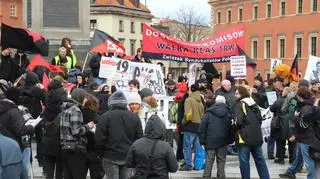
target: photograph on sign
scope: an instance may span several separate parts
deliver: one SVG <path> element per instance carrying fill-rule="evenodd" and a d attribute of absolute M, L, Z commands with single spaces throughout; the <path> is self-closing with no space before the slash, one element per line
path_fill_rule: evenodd
<path fill-rule="evenodd" d="M 306 70 L 304 79 L 305 79 L 311 82 L 313 80 L 318 80 L 319 82 L 320 78 L 320 58 L 315 56 L 309 56 L 309 58 Z"/>
<path fill-rule="evenodd" d="M 274 73 L 274 71 L 275 67 L 280 66 L 278 65 L 282 64 L 282 60 L 278 59 L 271 59 L 270 64 L 270 74 Z"/>

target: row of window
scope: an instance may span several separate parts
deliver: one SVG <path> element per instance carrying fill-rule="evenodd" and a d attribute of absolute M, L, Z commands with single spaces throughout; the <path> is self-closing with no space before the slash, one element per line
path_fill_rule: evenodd
<path fill-rule="evenodd" d="M 11 3 L 10 6 L 10 16 L 13 17 L 17 17 L 17 5 L 15 3 Z M 2 1 L 0 1 L 0 15 L 2 15 Z"/>
<path fill-rule="evenodd" d="M 286 14 L 286 0 L 280 0 L 279 9 L 279 16 L 285 16 Z M 271 18 L 272 16 L 272 1 L 267 1 L 266 4 L 266 18 Z M 302 14 L 303 12 L 303 4 L 304 0 L 296 0 L 296 7 L 297 14 Z M 253 14 L 252 18 L 253 20 L 257 20 L 259 17 L 259 6 L 258 4 L 254 4 L 253 7 Z M 317 12 L 318 10 L 318 0 L 310 0 L 311 2 L 311 11 L 313 12 Z M 238 10 L 238 21 L 241 22 L 243 21 L 243 7 L 239 7 Z M 231 23 L 232 21 L 232 13 L 231 9 L 228 9 L 227 12 L 226 21 L 227 23 Z M 219 24 L 221 23 L 221 13 L 219 10 L 217 13 L 217 19 L 216 23 Z M 293 0 L 289 0 L 291 1 Z"/>
<path fill-rule="evenodd" d="M 278 39 L 278 58 L 285 58 L 286 56 L 286 40 L 285 36 L 279 36 Z M 317 52 L 318 46 L 317 47 L 318 38 L 316 34 L 312 35 L 310 35 L 309 42 L 309 54 L 314 55 L 312 56 L 317 56 Z M 302 56 L 302 48 L 303 36 L 301 35 L 296 35 L 295 38 L 294 52 L 300 57 Z M 265 37 L 264 40 L 264 58 L 267 59 L 273 58 L 271 56 L 271 37 Z M 254 37 L 251 41 L 251 54 L 252 58 L 257 59 L 258 57 L 258 39 Z"/>
<path fill-rule="evenodd" d="M 95 19 L 91 19 L 90 22 L 90 30 L 92 31 L 97 28 L 97 20 Z M 119 24 L 118 29 L 119 32 L 124 32 L 125 28 L 125 25 L 123 20 L 119 20 Z M 130 33 L 134 34 L 136 31 L 136 27 L 135 22 L 130 22 Z M 140 31 L 142 34 L 143 30 L 143 23 L 141 23 L 140 26 Z"/>

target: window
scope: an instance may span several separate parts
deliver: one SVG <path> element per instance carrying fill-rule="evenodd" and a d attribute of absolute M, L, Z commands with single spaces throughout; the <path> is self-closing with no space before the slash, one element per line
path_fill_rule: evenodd
<path fill-rule="evenodd" d="M 285 58 L 285 37 L 279 37 L 279 43 L 278 50 L 279 48 L 278 54 L 279 58 Z"/>
<path fill-rule="evenodd" d="M 16 4 L 10 4 L 10 16 L 13 17 L 17 17 L 17 13 Z"/>
<path fill-rule="evenodd" d="M 239 12 L 238 17 L 239 22 L 242 22 L 243 18 L 243 8 L 242 7 L 238 9 L 238 14 Z"/>
<path fill-rule="evenodd" d="M 2 1 L 0 0 L 0 16 L 2 16 Z"/>
<path fill-rule="evenodd" d="M 122 20 L 119 20 L 119 32 L 124 32 L 124 25 Z"/>
<path fill-rule="evenodd" d="M 271 18 L 272 14 L 272 6 L 270 2 L 268 5 L 267 3 L 267 16 L 266 14 L 267 18 Z"/>
<path fill-rule="evenodd" d="M 90 21 L 90 29 L 92 32 L 95 28 L 96 29 L 97 20 L 93 19 L 91 20 Z"/>
<path fill-rule="evenodd" d="M 318 0 L 313 0 L 311 6 L 312 4 L 312 12 L 314 12 L 318 11 Z M 0 14 L 1 14 L 1 13 L 0 12 Z"/>
<path fill-rule="evenodd" d="M 217 24 L 220 24 L 221 22 L 221 13 L 219 11 L 217 14 Z"/>
<path fill-rule="evenodd" d="M 254 6 L 253 19 L 256 20 L 258 19 L 258 5 L 256 5 Z"/>
<path fill-rule="evenodd" d="M 122 44 L 126 43 L 125 42 L 125 38 L 118 38 L 119 42 Z"/>
<path fill-rule="evenodd" d="M 286 2 L 285 1 L 281 1 L 281 5 L 280 8 L 281 6 L 280 11 L 280 15 L 283 16 L 286 14 Z"/>
<path fill-rule="evenodd" d="M 143 24 L 142 22 L 140 26 L 141 30 L 141 35 L 143 32 Z"/>
<path fill-rule="evenodd" d="M 311 50 L 310 54 L 314 56 L 317 56 L 317 36 L 311 36 L 310 41 L 310 52 Z"/>
<path fill-rule="evenodd" d="M 131 22 L 130 28 L 130 32 L 133 33 L 135 33 L 135 23 L 133 22 Z"/>
<path fill-rule="evenodd" d="M 131 55 L 134 55 L 135 53 L 135 46 L 136 40 L 130 40 L 130 47 Z"/>
<path fill-rule="evenodd" d="M 258 55 L 258 43 L 257 39 L 253 39 L 252 42 L 252 57 L 255 59 L 257 59 Z"/>
<path fill-rule="evenodd" d="M 231 19 L 232 13 L 231 15 L 231 10 L 228 10 L 227 13 L 227 23 L 231 23 Z"/>
<path fill-rule="evenodd" d="M 303 0 L 297 0 L 297 12 L 298 14 L 302 14 L 303 10 Z"/>
<path fill-rule="evenodd" d="M 96 0 L 90 0 L 90 4 L 95 4 L 96 2 Z"/>
<path fill-rule="evenodd" d="M 298 35 L 295 37 L 295 44 L 296 42 L 295 47 L 295 52 L 299 58 L 300 57 L 302 56 L 302 36 Z"/>
<path fill-rule="evenodd" d="M 269 37 L 265 39 L 265 58 L 268 59 L 271 57 L 271 38 Z"/>

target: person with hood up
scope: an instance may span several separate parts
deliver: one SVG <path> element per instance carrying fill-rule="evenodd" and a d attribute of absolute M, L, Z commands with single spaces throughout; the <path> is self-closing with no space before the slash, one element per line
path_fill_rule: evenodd
<path fill-rule="evenodd" d="M 98 152 L 99 156 L 103 157 L 102 161 L 106 176 L 107 179 L 125 179 L 129 178 L 131 174 L 131 170 L 126 167 L 126 157 L 128 153 L 130 147 L 133 143 L 135 141 L 143 136 L 141 124 L 140 120 L 138 116 L 132 112 L 128 110 L 127 104 L 127 100 L 124 95 L 122 91 L 117 91 L 110 97 L 108 103 L 109 111 L 105 113 L 99 118 L 99 122 L 96 127 L 95 136 L 96 148 Z"/>
<path fill-rule="evenodd" d="M 168 173 L 176 172 L 178 169 L 178 163 L 176 159 L 173 151 L 169 143 L 164 141 L 166 130 L 165 126 L 161 119 L 156 115 L 152 115 L 148 120 L 146 126 L 145 133 L 144 137 L 139 139 L 133 143 L 129 150 L 127 157 L 127 167 L 131 168 L 135 168 L 136 172 L 135 173 L 134 178 L 142 178 L 144 177 L 150 179 L 169 179 Z"/>
<path fill-rule="evenodd" d="M 84 105 L 84 100 L 86 95 L 86 91 L 82 89 L 78 89 L 73 90 L 71 94 L 72 100 L 62 104 L 62 112 L 60 118 L 60 141 L 61 143 L 63 167 L 64 179 L 86 179 L 86 160 L 85 156 L 87 152 L 87 148 L 86 147 L 87 143 L 87 139 L 85 135 L 90 129 L 94 128 L 94 122 L 90 122 L 86 124 L 84 124 L 83 114 L 81 110 Z"/>
<path fill-rule="evenodd" d="M 217 178 L 225 178 L 225 167 L 227 151 L 227 144 L 233 143 L 231 134 L 232 126 L 232 116 L 231 111 L 225 103 L 225 98 L 222 96 L 217 96 L 215 100 L 216 103 L 206 110 L 205 114 L 200 126 L 199 131 L 199 136 L 200 144 L 205 146 L 206 152 L 207 152 L 205 168 L 203 174 L 203 178 L 211 178 L 212 169 L 215 158 L 217 158 Z"/>
<path fill-rule="evenodd" d="M 235 97 L 237 101 L 233 109 L 234 113 L 237 130 L 236 141 L 238 147 L 239 155 L 240 167 L 241 175 L 243 179 L 250 179 L 250 152 L 254 159 L 259 176 L 262 179 L 269 179 L 270 177 L 269 173 L 263 154 L 262 146 L 263 142 L 262 132 L 261 130 L 262 118 L 258 106 L 255 102 L 250 96 L 249 92 L 244 86 L 239 86 L 235 93 Z"/>
<path fill-rule="evenodd" d="M 185 116 L 183 121 L 184 127 L 183 151 L 184 154 L 185 164 L 182 168 L 179 169 L 182 171 L 190 171 L 193 169 L 192 160 L 192 148 L 196 148 L 200 146 L 198 135 L 198 131 L 204 111 L 204 107 L 201 101 L 201 97 L 198 84 L 195 84 L 191 86 L 191 92 L 190 96 L 186 99 L 184 106 L 185 111 L 184 116 Z"/>

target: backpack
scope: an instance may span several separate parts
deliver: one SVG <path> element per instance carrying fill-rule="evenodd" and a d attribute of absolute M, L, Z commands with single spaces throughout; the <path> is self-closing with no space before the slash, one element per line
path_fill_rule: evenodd
<path fill-rule="evenodd" d="M 292 98 L 289 100 L 289 104 L 286 112 L 285 117 L 287 120 L 293 120 L 295 116 L 294 117 L 294 113 L 295 111 L 297 106 L 297 102 L 296 98 L 292 97 L 294 98 Z"/>
<path fill-rule="evenodd" d="M 35 119 L 39 116 L 41 111 L 42 111 L 42 107 L 39 99 L 36 98 L 32 93 L 32 89 L 28 90 L 26 90 L 22 92 L 21 101 L 22 105 L 26 107 L 29 111 L 33 118 Z"/>
<path fill-rule="evenodd" d="M 169 112 L 168 116 L 169 114 L 168 118 L 171 123 L 177 123 L 178 119 L 178 110 L 179 104 L 175 102 L 172 102 L 169 106 Z"/>

